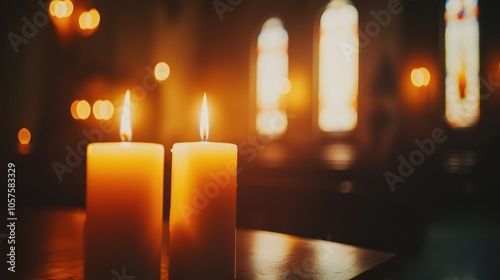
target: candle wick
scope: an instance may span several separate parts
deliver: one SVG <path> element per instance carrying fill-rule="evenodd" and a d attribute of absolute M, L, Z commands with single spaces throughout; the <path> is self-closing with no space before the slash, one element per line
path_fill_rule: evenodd
<path fill-rule="evenodd" d="M 207 141 L 207 133 L 206 129 L 203 129 L 202 136 L 202 140 L 203 142 Z"/>
<path fill-rule="evenodd" d="M 121 140 L 124 142 L 129 142 L 131 141 L 131 137 L 129 137 L 129 135 L 125 133 L 121 134 Z"/>

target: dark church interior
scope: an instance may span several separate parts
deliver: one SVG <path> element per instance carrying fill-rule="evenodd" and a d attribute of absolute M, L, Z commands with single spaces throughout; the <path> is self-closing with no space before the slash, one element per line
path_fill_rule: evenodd
<path fill-rule="evenodd" d="M 7 279 L 83 279 L 69 274 L 73 267 L 56 269 L 55 259 L 32 246 L 64 249 L 65 244 L 54 232 L 72 232 L 71 221 L 64 224 L 42 219 L 46 211 L 86 211 L 86 146 L 92 142 L 120 142 L 119 126 L 125 91 L 131 89 L 133 142 L 157 142 L 165 147 L 163 203 L 163 218 L 168 225 L 172 168 L 171 148 L 175 143 L 199 141 L 199 121 L 203 92 L 207 95 L 210 118 L 210 141 L 237 144 L 238 150 L 236 228 L 281 233 L 310 240 L 334 242 L 391 254 L 391 260 L 355 276 L 287 272 L 280 276 L 245 277 L 236 264 L 236 279 L 500 279 L 500 202 L 500 116 L 500 39 L 498 16 L 500 4 L 493 0 L 332 0 L 186 0 L 108 1 L 90 0 L 38 0 L 2 2 L 1 83 L 2 87 L 1 160 L 5 176 L 10 162 L 16 167 L 15 207 L 18 217 L 16 233 L 16 273 L 7 273 L 8 231 L 3 224 L 0 230 L 1 275 L 6 272 Z M 285 91 L 276 93 L 262 85 L 279 76 L 283 72 Z M 2 222 L 7 224 L 8 194 L 6 180 L 2 189 Z M 331 89 L 344 89 L 348 96 L 327 92 Z M 45 267 L 37 271 L 35 264 L 44 262 Z M 265 46 L 286 42 L 285 46 Z M 335 62 L 349 57 L 348 62 Z M 329 45 L 340 49 L 328 50 Z"/>

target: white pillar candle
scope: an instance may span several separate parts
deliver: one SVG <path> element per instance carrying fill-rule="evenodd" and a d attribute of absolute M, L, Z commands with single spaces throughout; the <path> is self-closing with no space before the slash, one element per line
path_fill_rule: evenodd
<path fill-rule="evenodd" d="M 203 142 L 175 143 L 172 149 L 172 174 L 171 199 L 169 225 L 170 232 L 169 249 L 169 279 L 173 280 L 190 279 L 188 280 L 208 279 L 229 280 L 235 279 L 235 242 L 236 220 L 236 187 L 237 145 L 225 143 L 211 143 L 206 141 L 208 137 L 208 114 L 206 100 L 204 95 L 200 132 Z"/>

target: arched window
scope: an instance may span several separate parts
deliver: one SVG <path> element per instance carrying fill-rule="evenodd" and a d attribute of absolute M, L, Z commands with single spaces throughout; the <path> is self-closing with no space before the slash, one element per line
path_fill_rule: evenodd
<path fill-rule="evenodd" d="M 257 45 L 256 88 L 257 107 L 256 124 L 257 132 L 262 135 L 273 136 L 278 136 L 282 134 L 286 131 L 288 123 L 286 112 L 286 101 L 285 96 L 290 90 L 290 83 L 288 79 L 288 34 L 279 18 L 274 17 L 267 20 L 263 25 L 258 37 Z"/>
<path fill-rule="evenodd" d="M 478 0 L 446 0 L 445 9 L 445 54 L 446 65 L 445 98 L 446 102 L 445 114 L 449 126 L 457 128 L 474 126 L 479 118 L 480 89 L 479 78 L 479 33 L 478 12 Z"/>
<path fill-rule="evenodd" d="M 321 17 L 320 24 L 319 51 L 319 98 L 318 123 L 321 130 L 326 132 L 349 131 L 353 130 L 357 126 L 358 66 L 359 40 L 358 31 L 358 13 L 355 7 L 347 0 L 333 0 L 327 6 Z"/>

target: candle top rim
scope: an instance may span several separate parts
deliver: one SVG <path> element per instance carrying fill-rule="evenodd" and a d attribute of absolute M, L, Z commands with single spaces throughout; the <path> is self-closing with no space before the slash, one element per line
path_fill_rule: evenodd
<path fill-rule="evenodd" d="M 198 142 L 184 142 L 174 143 L 170 151 L 170 152 L 174 153 L 174 151 L 189 151 L 189 150 L 193 151 L 198 150 L 208 150 L 206 149 L 217 151 L 224 150 L 237 152 L 238 151 L 238 147 L 237 145 L 232 143 L 216 142 L 200 141 L 196 141 Z"/>
<path fill-rule="evenodd" d="M 237 146 L 237 145 L 233 143 L 221 142 L 202 141 L 193 141 L 191 142 L 178 142 L 173 144 L 173 146 L 179 145 L 192 144 L 211 145 L 209 144 L 222 145 L 228 145 Z"/>
<path fill-rule="evenodd" d="M 158 143 L 144 142 L 93 142 L 88 145 L 88 148 L 93 147 L 115 146 L 127 147 L 134 146 L 139 146 L 155 148 L 164 149 L 163 145 Z"/>

